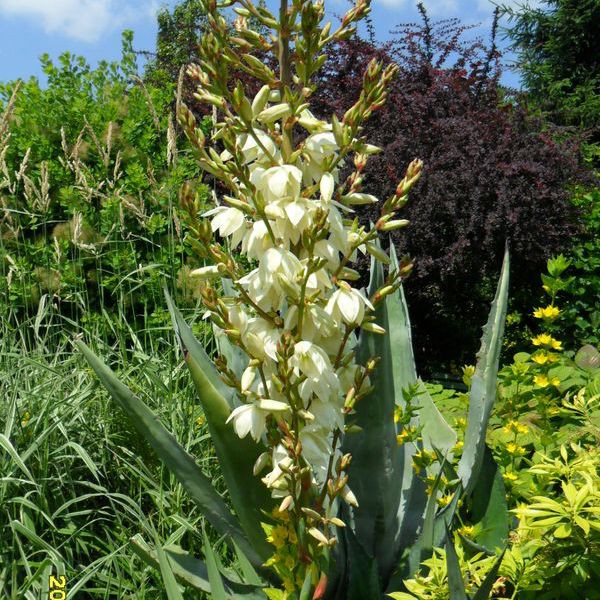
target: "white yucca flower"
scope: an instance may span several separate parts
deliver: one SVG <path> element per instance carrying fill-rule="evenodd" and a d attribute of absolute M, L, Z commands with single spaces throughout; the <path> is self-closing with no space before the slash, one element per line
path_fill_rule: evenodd
<path fill-rule="evenodd" d="M 211 219 L 212 231 L 229 240 L 231 249 L 241 245 L 241 253 L 257 265 L 234 282 L 244 290 L 244 296 L 221 299 L 227 306 L 228 327 L 234 329 L 248 362 L 241 373 L 238 390 L 244 404 L 234 409 L 229 418 L 238 436 L 259 439 L 264 436 L 271 418 L 291 424 L 293 411 L 302 410 L 303 420 L 297 423 L 303 458 L 311 467 L 313 481 L 321 487 L 325 481 L 331 452 L 339 455 L 339 449 L 332 449 L 333 432 L 344 428 L 344 398 L 355 382 L 356 365 L 352 362 L 339 366 L 336 361 L 343 349 L 350 351 L 356 344 L 356 336 L 348 330 L 361 324 L 372 305 L 365 295 L 347 282 L 333 279 L 344 263 L 344 273 L 351 272 L 345 264 L 366 250 L 360 233 L 344 220 L 352 211 L 347 205 L 373 201 L 372 197 L 358 192 L 342 197 L 342 204 L 335 200 L 339 150 L 330 124 L 317 119 L 308 111 L 302 111 L 299 122 L 310 133 L 302 145 L 302 151 L 293 164 L 284 163 L 279 146 L 279 128 L 274 122 L 289 114 L 289 107 L 283 103 L 269 106 L 269 101 L 277 101 L 264 87 L 253 101 L 252 110 L 256 119 L 271 129 L 273 135 L 254 126 L 253 135 L 237 135 L 236 142 L 238 160 L 247 170 L 247 178 L 235 182 L 257 212 L 244 212 L 234 206 L 220 206 L 204 214 Z M 276 497 L 285 497 L 293 492 L 286 488 L 285 468 L 293 463 L 284 447 L 279 444 L 270 450 L 272 469 L 262 480 Z M 277 378 L 284 332 L 291 336 L 293 351 L 289 360 L 288 385 L 293 387 L 296 400 L 293 404 Z M 314 235 L 315 216 L 324 212 L 327 217 L 324 228 L 313 242 L 307 245 L 305 234 Z M 231 160 L 231 154 L 223 151 L 221 160 Z M 207 277 L 214 272 L 202 271 Z M 352 501 L 351 492 L 344 494 Z M 323 260 L 315 267 L 317 258 Z"/>
<path fill-rule="evenodd" d="M 341 282 L 339 289 L 334 292 L 330 298 L 325 310 L 336 320 L 341 320 L 350 325 L 358 325 L 363 321 L 365 313 L 365 306 L 372 310 L 374 309 L 370 301 L 366 298 L 362 292 L 353 288 L 345 282 Z"/>
<path fill-rule="evenodd" d="M 267 416 L 276 412 L 282 412 L 289 411 L 290 407 L 285 403 L 269 399 L 258 399 L 233 410 L 227 419 L 227 423 L 233 420 L 233 425 L 236 432 L 239 437 L 243 438 L 249 433 L 254 440 L 258 441 L 266 430 L 266 422 Z"/>
<path fill-rule="evenodd" d="M 241 241 L 246 229 L 245 222 L 244 213 L 238 209 L 233 207 L 229 207 L 219 206 L 204 213 L 203 217 L 213 216 L 211 223 L 212 232 L 218 232 L 221 237 L 227 237 L 232 236 L 231 243 L 234 248 L 238 246 Z"/>

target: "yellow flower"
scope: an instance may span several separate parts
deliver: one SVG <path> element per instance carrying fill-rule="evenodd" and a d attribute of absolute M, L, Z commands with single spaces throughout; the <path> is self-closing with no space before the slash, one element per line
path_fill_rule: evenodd
<path fill-rule="evenodd" d="M 272 528 L 271 535 L 267 539 L 278 549 L 283 547 L 288 536 L 288 530 L 282 526 L 278 525 Z"/>
<path fill-rule="evenodd" d="M 272 516 L 277 520 L 284 521 L 284 522 L 289 520 L 289 513 L 286 511 L 280 511 L 277 507 L 275 508 L 274 508 L 272 512 Z"/>
<path fill-rule="evenodd" d="M 537 308 L 533 313 L 534 317 L 543 319 L 548 320 L 553 320 L 560 314 L 560 310 L 556 307 L 551 304 L 544 308 Z"/>
<path fill-rule="evenodd" d="M 529 430 L 529 426 L 522 424 L 515 420 L 511 420 L 502 428 L 505 433 L 517 432 L 515 433 L 526 434 Z"/>
<path fill-rule="evenodd" d="M 457 532 L 462 535 L 466 537 L 472 537 L 474 533 L 475 529 L 473 525 L 464 525 L 458 529 Z"/>
<path fill-rule="evenodd" d="M 290 570 L 292 570 L 295 566 L 296 562 L 294 558 L 291 554 L 288 554 L 285 558 L 283 563 L 286 568 Z"/>
<path fill-rule="evenodd" d="M 463 376 L 462 378 L 465 385 L 470 386 L 472 378 L 475 372 L 475 366 L 471 365 L 466 365 L 462 367 Z"/>
<path fill-rule="evenodd" d="M 562 350 L 562 342 L 553 338 L 551 335 L 544 333 L 532 338 L 533 345 L 538 346 L 545 346 L 552 349 L 557 350 Z"/>
<path fill-rule="evenodd" d="M 446 495 L 440 497 L 437 501 L 439 505 L 439 506 L 444 507 L 448 505 L 451 501 L 454 495 L 450 494 L 446 494 Z"/>
<path fill-rule="evenodd" d="M 553 377 L 550 381 L 550 382 L 553 386 L 558 387 L 560 384 L 560 379 L 557 377 Z"/>
<path fill-rule="evenodd" d="M 288 532 L 288 538 L 290 543 L 292 544 L 296 544 L 298 540 L 296 533 L 293 529 L 290 529 Z"/>
<path fill-rule="evenodd" d="M 510 471 L 508 471 L 503 474 L 503 478 L 508 481 L 513 482 L 517 480 L 518 478 L 518 476 L 514 473 Z"/>
<path fill-rule="evenodd" d="M 455 420 L 455 424 L 457 428 L 462 429 L 466 428 L 467 424 L 467 422 L 466 418 L 462 417 L 460 418 L 456 418 Z"/>
<path fill-rule="evenodd" d="M 523 455 L 525 452 L 524 448 L 520 446 L 513 442 L 509 442 L 506 446 L 506 449 L 509 454 L 514 455 Z"/>
<path fill-rule="evenodd" d="M 535 354 L 531 357 L 534 362 L 541 365 L 548 363 L 552 363 L 557 362 L 558 358 L 557 354 L 549 352 L 540 351 Z M 552 340 L 552 346 L 556 345 L 561 346 L 561 342 L 556 341 L 558 340 Z"/>
<path fill-rule="evenodd" d="M 552 340 L 552 337 L 548 334 L 542 333 L 544 334 L 540 334 L 532 339 L 532 341 L 533 345 L 537 346 L 546 345 L 550 345 Z"/>
<path fill-rule="evenodd" d="M 22 427 L 26 427 L 28 424 L 30 420 L 31 416 L 29 411 L 26 411 L 23 415 L 22 422 L 21 420 L 21 425 Z"/>
<path fill-rule="evenodd" d="M 538 364 L 543 365 L 549 362 L 549 354 L 545 352 L 542 351 L 531 356 L 532 360 Z"/>
<path fill-rule="evenodd" d="M 195 422 L 196 422 L 197 427 L 202 427 L 206 422 L 206 418 L 203 416 L 201 416 L 197 418 Z"/>
<path fill-rule="evenodd" d="M 548 379 L 547 375 L 543 374 L 538 374 L 540 375 L 535 375 L 533 378 L 534 383 L 538 386 L 543 388 L 548 386 L 550 383 L 549 379 Z"/>
<path fill-rule="evenodd" d="M 396 440 L 398 445 L 402 445 L 406 441 L 408 437 L 408 433 L 406 429 L 403 429 L 401 433 L 396 436 Z"/>
<path fill-rule="evenodd" d="M 462 440 L 458 440 L 455 445 L 454 448 L 455 451 L 461 451 L 464 446 L 464 441 Z"/>

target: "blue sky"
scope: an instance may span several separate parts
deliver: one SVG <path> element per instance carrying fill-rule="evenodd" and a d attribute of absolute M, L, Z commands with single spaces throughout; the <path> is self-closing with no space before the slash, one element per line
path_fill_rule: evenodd
<path fill-rule="evenodd" d="M 155 15 L 161 6 L 173 6 L 177 0 L 0 0 L 0 81 L 40 75 L 39 56 L 47 51 L 53 59 L 66 50 L 83 55 L 93 64 L 102 59 L 117 59 L 120 55 L 120 32 L 127 27 L 135 32 L 134 45 L 136 49 L 153 49 L 156 32 Z M 481 23 L 480 31 L 486 38 L 490 26 L 493 8 L 492 0 L 425 0 L 432 19 L 458 16 L 466 23 L 472 24 Z M 394 25 L 417 20 L 416 0 L 372 0 L 372 17 L 378 39 L 386 39 Z M 326 11 L 331 19 L 347 10 L 348 4 L 347 0 L 326 0 Z M 519 79 L 514 75 L 506 74 L 505 82 L 515 85 Z M 518 0 L 502 0 L 508 4 L 515 4 Z M 267 4 L 274 7 L 276 0 L 267 0 Z"/>

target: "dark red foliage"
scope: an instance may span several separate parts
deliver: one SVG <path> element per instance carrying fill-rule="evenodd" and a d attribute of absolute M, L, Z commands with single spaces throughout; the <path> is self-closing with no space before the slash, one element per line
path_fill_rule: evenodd
<path fill-rule="evenodd" d="M 393 239 L 399 250 L 415 258 L 415 271 L 405 287 L 410 307 L 416 346 L 421 364 L 451 360 L 472 360 L 499 273 L 505 241 L 510 245 L 512 261 L 512 291 L 514 302 L 536 290 L 545 258 L 564 247 L 576 230 L 575 219 L 569 200 L 568 185 L 582 177 L 574 149 L 557 144 L 522 109 L 502 99 L 498 83 L 497 52 L 478 43 L 463 44 L 460 40 L 464 30 L 456 20 L 448 20 L 431 27 L 426 19 L 424 26 L 409 25 L 398 34 L 396 40 L 382 49 L 356 38 L 333 49 L 313 107 L 322 117 L 339 116 L 357 99 L 363 72 L 372 56 L 396 61 L 401 70 L 390 92 L 387 104 L 373 116 L 364 131 L 369 142 L 381 146 L 385 151 L 370 161 L 363 189 L 384 199 L 391 195 L 412 158 L 421 158 L 425 164 L 424 175 L 411 194 L 403 215 L 412 223 Z M 375 220 L 376 216 L 366 211 L 360 217 Z"/>

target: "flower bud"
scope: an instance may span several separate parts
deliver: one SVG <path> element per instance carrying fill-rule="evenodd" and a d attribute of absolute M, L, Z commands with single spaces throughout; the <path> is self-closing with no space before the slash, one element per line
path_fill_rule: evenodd
<path fill-rule="evenodd" d="M 360 327 L 364 330 L 367 331 L 378 334 L 384 335 L 387 331 L 382 327 L 380 326 L 375 323 L 366 321 L 368 322 L 363 322 Z"/>
<path fill-rule="evenodd" d="M 337 278 L 352 281 L 358 281 L 361 276 L 359 272 L 355 270 L 348 267 L 343 267 L 339 274 Z"/>
<path fill-rule="evenodd" d="M 377 260 L 384 264 L 388 265 L 391 261 L 389 257 L 382 248 L 373 243 L 367 243 L 366 248 L 367 252 Z"/>
<path fill-rule="evenodd" d="M 269 464 L 270 460 L 270 456 L 268 452 L 262 452 L 259 456 L 255 462 L 253 468 L 253 473 L 255 477 Z"/>
<path fill-rule="evenodd" d="M 334 136 L 335 141 L 337 145 L 341 147 L 343 143 L 343 127 L 335 114 L 332 117 L 332 129 Z"/>
<path fill-rule="evenodd" d="M 320 577 L 319 581 L 315 589 L 312 600 L 322 600 L 324 597 L 327 588 L 328 578 L 326 574 L 322 573 Z M 335 540 L 335 538 L 332 539 Z"/>
<path fill-rule="evenodd" d="M 359 505 L 355 495 L 349 487 L 345 486 L 341 492 L 342 499 L 351 506 L 358 507 Z"/>
<path fill-rule="evenodd" d="M 293 502 L 294 504 L 293 498 L 291 495 L 287 495 L 280 504 L 279 511 L 282 512 L 286 511 L 293 507 Z"/>
<path fill-rule="evenodd" d="M 314 527 L 308 530 L 309 535 L 310 535 L 316 540 L 319 542 L 319 545 L 328 545 L 329 541 L 327 537 L 318 529 Z"/>
<path fill-rule="evenodd" d="M 292 111 L 290 105 L 286 103 L 281 103 L 272 106 L 261 111 L 257 118 L 260 121 L 266 124 L 270 124 L 279 119 L 284 118 L 290 115 Z"/>
<path fill-rule="evenodd" d="M 354 404 L 356 400 L 355 397 L 356 391 L 354 387 L 351 387 L 347 394 L 345 399 L 344 406 L 347 408 L 353 408 Z"/>
<path fill-rule="evenodd" d="M 304 513 L 308 516 L 318 521 L 322 520 L 321 519 L 321 515 L 317 512 L 307 507 L 302 507 L 301 509 L 303 513 Z"/>
<path fill-rule="evenodd" d="M 346 524 L 340 519 L 336 517 L 333 517 L 327 520 L 334 525 L 338 527 L 346 527 Z"/>
<path fill-rule="evenodd" d="M 298 410 L 298 415 L 307 421 L 314 421 L 315 417 L 312 413 L 306 410 L 302 409 Z"/>
<path fill-rule="evenodd" d="M 406 227 L 410 222 L 405 219 L 400 219 L 396 220 L 392 220 L 385 223 L 378 229 L 383 232 L 387 232 L 397 230 Z"/>
<path fill-rule="evenodd" d="M 359 205 L 374 204 L 378 202 L 378 198 L 373 195 L 365 193 L 354 192 L 350 194 L 344 195 L 341 198 L 344 203 L 351 205 Z"/>
<path fill-rule="evenodd" d="M 268 85 L 264 85 L 259 91 L 256 95 L 252 103 L 252 110 L 254 117 L 257 117 L 265 108 L 269 99 L 270 89 Z"/>
<path fill-rule="evenodd" d="M 190 276 L 199 278 L 203 280 L 208 280 L 216 278 L 220 276 L 219 269 L 217 265 L 210 265 L 193 270 L 190 272 Z"/>

